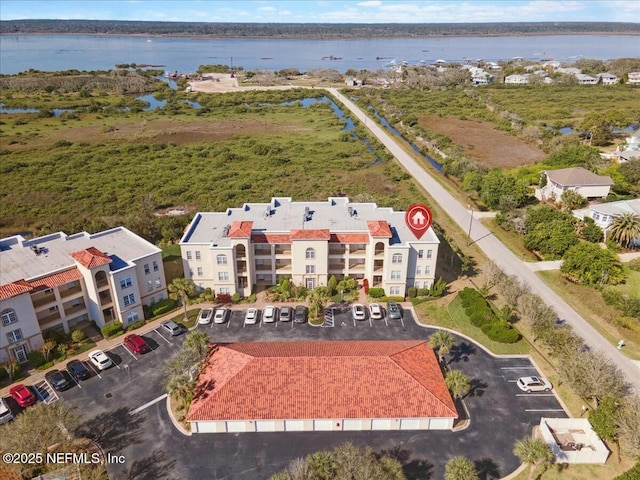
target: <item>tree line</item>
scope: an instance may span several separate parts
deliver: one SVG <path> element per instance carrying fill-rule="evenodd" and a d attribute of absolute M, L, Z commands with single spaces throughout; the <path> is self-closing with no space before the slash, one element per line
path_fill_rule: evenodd
<path fill-rule="evenodd" d="M 220 38 L 242 37 L 263 38 L 382 38 L 449 36 L 471 36 L 610 33 L 640 34 L 640 24 L 620 22 L 538 22 L 516 23 L 478 23 L 362 24 L 353 23 L 337 24 L 311 23 L 306 24 L 274 23 L 219 23 L 197 22 L 163 22 L 96 20 L 12 20 L 0 22 L 0 34 L 121 34 L 173 35 L 186 36 L 212 36 Z"/>

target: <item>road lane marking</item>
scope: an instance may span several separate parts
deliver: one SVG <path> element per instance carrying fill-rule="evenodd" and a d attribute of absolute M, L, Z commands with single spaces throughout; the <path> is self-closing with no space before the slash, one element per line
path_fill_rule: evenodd
<path fill-rule="evenodd" d="M 159 402 L 166 398 L 167 398 L 168 394 L 165 393 L 159 397 L 146 403 L 135 409 L 129 412 L 130 415 L 134 415 Z"/>

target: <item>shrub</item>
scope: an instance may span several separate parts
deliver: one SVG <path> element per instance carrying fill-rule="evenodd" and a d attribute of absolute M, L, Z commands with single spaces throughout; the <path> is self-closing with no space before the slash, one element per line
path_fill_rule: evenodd
<path fill-rule="evenodd" d="M 27 354 L 27 358 L 34 368 L 37 368 L 41 366 L 45 363 L 45 359 L 44 356 L 40 350 L 33 350 Z"/>
<path fill-rule="evenodd" d="M 52 361 L 51 361 L 44 363 L 36 368 L 39 370 L 43 371 L 48 369 L 54 366 L 54 362 Z"/>
<path fill-rule="evenodd" d="M 404 302 L 405 298 L 401 296 L 384 296 L 380 298 L 380 301 L 385 302 L 393 301 L 396 302 Z"/>
<path fill-rule="evenodd" d="M 62 328 L 56 328 L 45 331 L 43 334 L 44 339 L 53 339 L 57 343 L 63 343 L 69 340 L 69 336 L 66 334 Z"/>
<path fill-rule="evenodd" d="M 628 263 L 629 267 L 632 271 L 640 271 L 640 258 L 637 258 L 632 260 Z"/>
<path fill-rule="evenodd" d="M 241 298 L 242 298 L 240 294 L 236 292 L 236 293 L 233 294 L 231 299 L 234 304 L 236 304 L 240 302 Z"/>
<path fill-rule="evenodd" d="M 483 309 L 473 312 L 469 317 L 470 321 L 475 327 L 480 328 L 494 321 L 495 317 L 491 311 L 487 309 Z"/>
<path fill-rule="evenodd" d="M 216 299 L 217 303 L 222 304 L 227 304 L 232 303 L 232 298 L 230 294 L 225 294 L 219 293 L 216 295 Z"/>
<path fill-rule="evenodd" d="M 381 298 L 385 296 L 385 292 L 383 288 L 377 287 L 373 287 L 369 289 L 369 296 L 373 298 Z"/>
<path fill-rule="evenodd" d="M 429 289 L 425 288 L 420 288 L 419 290 L 418 288 L 417 295 L 418 297 L 429 296 Z"/>
<path fill-rule="evenodd" d="M 143 305 L 143 314 L 145 319 L 148 320 L 152 318 L 153 316 L 152 310 L 150 306 L 146 305 Z"/>
<path fill-rule="evenodd" d="M 129 331 L 137 329 L 145 325 L 145 320 L 139 320 L 129 325 L 126 329 L 126 331 Z"/>
<path fill-rule="evenodd" d="M 252 293 L 246 300 L 247 303 L 255 303 L 256 301 L 256 294 L 254 293 Z"/>
<path fill-rule="evenodd" d="M 446 291 L 447 285 L 445 281 L 441 277 L 430 287 L 429 291 L 429 295 L 435 297 L 441 297 Z"/>
<path fill-rule="evenodd" d="M 480 329 L 492 340 L 501 343 L 508 343 L 506 344 L 516 343 L 520 338 L 520 334 L 506 322 L 500 322 L 496 321 L 485 325 Z"/>
<path fill-rule="evenodd" d="M 84 332 L 80 329 L 76 329 L 71 332 L 71 338 L 75 343 L 79 343 L 86 339 L 86 336 Z"/>
<path fill-rule="evenodd" d="M 5 369 L 4 368 L 0 368 L 0 382 L 8 378 L 8 375 Z"/>
<path fill-rule="evenodd" d="M 176 302 L 168 298 L 154 304 L 150 307 L 153 317 L 164 315 L 172 310 L 176 307 Z"/>
<path fill-rule="evenodd" d="M 417 293 L 418 289 L 417 288 L 412 286 L 408 288 L 408 294 L 409 298 L 413 298 L 417 297 Z"/>
<path fill-rule="evenodd" d="M 104 338 L 111 338 L 120 335 L 124 333 L 122 323 L 115 321 L 114 322 L 107 324 L 103 327 L 102 326 L 101 332 Z"/>

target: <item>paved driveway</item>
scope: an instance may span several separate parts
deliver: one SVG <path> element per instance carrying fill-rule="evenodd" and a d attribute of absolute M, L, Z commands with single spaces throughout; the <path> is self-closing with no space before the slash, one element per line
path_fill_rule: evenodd
<path fill-rule="evenodd" d="M 329 449 L 347 441 L 379 451 L 391 451 L 402 460 L 409 479 L 442 478 L 446 461 L 454 455 L 463 455 L 477 462 L 483 471 L 494 477 L 505 476 L 520 465 L 511 452 L 515 440 L 530 434 L 532 426 L 538 423 L 541 416 L 566 416 L 553 394 L 522 394 L 514 382 L 519 377 L 538 373 L 527 358 L 495 358 L 462 338 L 449 359 L 451 368 L 463 370 L 473 378 L 474 389 L 465 401 L 471 416 L 470 427 L 455 433 L 444 431 L 367 432 L 308 432 L 181 435 L 172 425 L 166 409 L 160 366 L 182 343 L 184 336 L 168 337 L 157 330 L 143 335 L 155 350 L 144 355 L 134 355 L 121 344 L 108 352 L 117 365 L 59 395 L 77 407 L 88 421 L 85 426 L 86 433 L 96 439 L 107 452 L 125 456 L 126 463 L 108 465 L 112 478 L 160 478 L 266 479 L 293 459 L 321 449 Z M 228 324 L 198 326 L 217 341 L 254 341 L 344 339 L 427 339 L 434 330 L 416 325 L 409 311 L 401 322 L 385 320 L 353 322 L 348 312 L 337 312 L 334 318 L 326 317 L 335 326 L 313 327 L 307 324 L 283 323 L 244 325 L 242 311 L 232 315 Z"/>

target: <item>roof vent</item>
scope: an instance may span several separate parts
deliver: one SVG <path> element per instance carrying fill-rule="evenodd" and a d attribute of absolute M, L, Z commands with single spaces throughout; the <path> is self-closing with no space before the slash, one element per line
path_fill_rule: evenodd
<path fill-rule="evenodd" d="M 232 225 L 226 225 L 223 230 L 223 237 L 228 237 L 231 226 Z"/>
<path fill-rule="evenodd" d="M 44 252 L 44 248 L 41 248 L 34 244 L 33 244 L 29 246 L 31 247 L 30 248 L 37 256 Z"/>
<path fill-rule="evenodd" d="M 349 206 L 348 208 L 348 212 L 350 216 L 353 216 L 353 207 Z"/>

